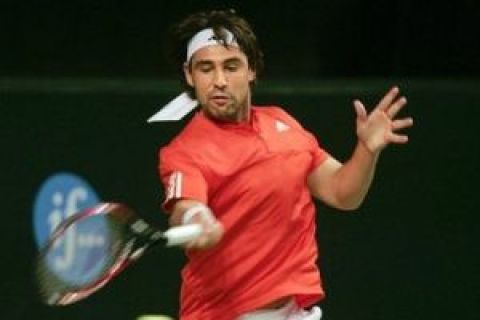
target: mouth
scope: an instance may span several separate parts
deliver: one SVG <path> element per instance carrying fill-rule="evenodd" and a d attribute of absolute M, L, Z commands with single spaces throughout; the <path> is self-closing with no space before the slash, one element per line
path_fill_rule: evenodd
<path fill-rule="evenodd" d="M 229 96 L 224 94 L 215 94 L 211 96 L 210 99 L 215 104 L 219 106 L 223 106 L 225 105 L 231 100 Z"/>

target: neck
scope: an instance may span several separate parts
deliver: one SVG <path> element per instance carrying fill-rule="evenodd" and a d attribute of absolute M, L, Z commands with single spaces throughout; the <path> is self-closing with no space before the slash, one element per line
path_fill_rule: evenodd
<path fill-rule="evenodd" d="M 203 115 L 213 121 L 218 123 L 229 124 L 243 124 L 241 123 L 249 124 L 251 120 L 251 109 L 250 104 L 248 107 L 244 109 L 240 112 L 234 117 L 228 118 L 220 118 L 202 110 Z"/>
<path fill-rule="evenodd" d="M 239 113 L 239 118 L 237 122 L 243 122 L 250 123 L 251 113 L 251 92 L 249 92 L 246 98 L 245 105 L 245 106 Z"/>
<path fill-rule="evenodd" d="M 240 113 L 239 112 L 238 118 L 236 122 L 240 123 L 244 122 L 245 123 L 250 123 L 251 113 L 251 106 L 250 102 L 248 102 L 245 108 L 244 107 Z"/>

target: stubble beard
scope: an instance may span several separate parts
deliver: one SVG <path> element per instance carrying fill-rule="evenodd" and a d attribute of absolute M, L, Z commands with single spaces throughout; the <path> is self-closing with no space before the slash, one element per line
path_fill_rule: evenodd
<path fill-rule="evenodd" d="M 211 106 L 204 109 L 207 115 L 208 116 L 218 121 L 227 122 L 240 122 L 248 118 L 249 102 L 248 96 L 242 101 L 237 100 L 235 96 L 230 96 L 231 101 L 226 105 L 219 108 L 218 106 Z"/>

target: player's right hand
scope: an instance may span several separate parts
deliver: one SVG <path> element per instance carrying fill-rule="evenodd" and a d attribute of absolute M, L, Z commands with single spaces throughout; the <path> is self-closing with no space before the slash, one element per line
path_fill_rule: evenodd
<path fill-rule="evenodd" d="M 223 237 L 224 231 L 223 225 L 217 220 L 211 212 L 209 208 L 205 206 L 197 206 L 190 209 L 188 221 L 184 221 L 184 224 L 198 224 L 202 226 L 202 233 L 196 238 L 185 245 L 186 249 L 193 249 L 202 250 L 209 249 L 213 247 L 220 242 L 221 238 Z"/>

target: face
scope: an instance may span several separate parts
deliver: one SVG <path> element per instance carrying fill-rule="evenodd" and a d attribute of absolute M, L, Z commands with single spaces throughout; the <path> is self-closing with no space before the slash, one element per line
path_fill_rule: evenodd
<path fill-rule="evenodd" d="M 240 122 L 248 119 L 251 97 L 250 84 L 255 78 L 255 72 L 250 69 L 248 65 L 248 60 L 245 54 L 237 47 L 229 47 L 227 48 L 222 45 L 215 45 L 205 47 L 199 50 L 192 56 L 190 64 L 184 67 L 185 76 L 188 84 L 194 88 L 196 97 L 200 104 L 204 113 L 211 118 L 222 121 L 235 122 Z"/>

